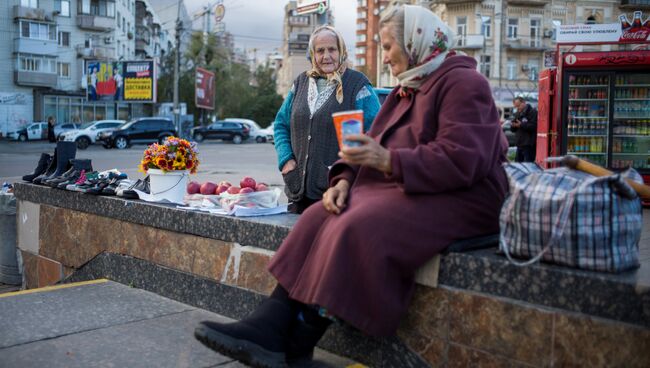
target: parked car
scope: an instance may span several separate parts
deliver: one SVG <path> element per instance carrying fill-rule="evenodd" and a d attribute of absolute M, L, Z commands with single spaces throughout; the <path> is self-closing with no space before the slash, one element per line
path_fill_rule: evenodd
<path fill-rule="evenodd" d="M 383 103 L 392 90 L 391 88 L 384 88 L 376 87 L 374 88 L 373 88 L 378 97 L 380 104 L 384 104 Z"/>
<path fill-rule="evenodd" d="M 109 132 L 115 130 L 126 122 L 123 120 L 99 120 L 97 121 L 89 122 L 82 125 L 79 129 L 65 132 L 61 134 L 62 139 L 63 141 L 76 142 L 77 148 L 82 150 L 87 148 L 91 144 L 95 143 L 100 133 L 105 132 Z"/>
<path fill-rule="evenodd" d="M 505 120 L 502 124 L 502 128 L 507 139 L 509 147 L 510 146 L 511 147 L 516 145 L 516 137 L 515 133 L 510 130 L 511 128 L 511 121 L 509 120 Z"/>
<path fill-rule="evenodd" d="M 244 124 L 249 127 L 249 138 L 254 140 L 258 143 L 265 143 L 267 140 L 266 134 L 262 131 L 263 129 L 254 121 L 249 119 L 235 118 L 227 118 L 223 121 L 230 122 L 235 122 Z"/>
<path fill-rule="evenodd" d="M 82 125 L 79 123 L 64 123 L 60 124 L 56 124 L 54 127 L 54 136 L 58 139 L 56 140 L 61 140 L 61 134 L 65 132 L 79 129 Z"/>
<path fill-rule="evenodd" d="M 35 122 L 30 124 L 23 128 L 16 131 L 7 133 L 7 140 L 15 140 L 23 142 L 29 140 L 38 140 L 47 139 L 47 131 L 48 127 L 46 122 Z"/>
<path fill-rule="evenodd" d="M 266 137 L 266 142 L 268 142 L 272 144 L 274 144 L 274 122 L 271 122 L 269 126 L 266 128 L 261 130 Z"/>
<path fill-rule="evenodd" d="M 243 123 L 232 121 L 218 121 L 206 127 L 196 127 L 192 129 L 192 136 L 195 141 L 201 142 L 205 139 L 220 139 L 233 142 L 235 144 L 239 144 L 244 140 L 249 139 L 250 130 L 249 126 Z"/>
<path fill-rule="evenodd" d="M 130 146 L 134 143 L 144 143 L 148 144 L 156 142 L 161 143 L 169 136 L 173 136 L 177 134 L 173 123 L 170 118 L 158 117 L 148 117 L 146 118 L 138 118 L 124 124 L 117 129 L 112 131 L 100 133 L 98 138 L 102 143 L 105 148 L 109 149 L 114 147 L 118 149 L 124 149 Z"/>

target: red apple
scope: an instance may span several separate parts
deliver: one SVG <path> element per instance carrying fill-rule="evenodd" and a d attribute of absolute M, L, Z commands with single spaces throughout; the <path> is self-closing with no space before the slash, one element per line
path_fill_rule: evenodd
<path fill-rule="evenodd" d="M 201 185 L 199 183 L 195 181 L 191 181 L 187 186 L 187 193 L 190 194 L 195 194 L 200 192 Z"/>
<path fill-rule="evenodd" d="M 240 187 L 242 188 L 246 188 L 246 187 L 250 188 L 254 190 L 256 186 L 256 181 L 251 177 L 245 176 L 240 182 Z"/>
<path fill-rule="evenodd" d="M 219 184 L 216 189 L 215 192 L 215 194 L 219 195 L 220 194 L 227 191 L 227 189 L 231 186 L 222 185 L 224 184 Z"/>
<path fill-rule="evenodd" d="M 232 186 L 227 189 L 227 193 L 232 194 L 238 194 L 240 191 L 240 187 Z"/>
<path fill-rule="evenodd" d="M 255 186 L 255 191 L 268 191 L 269 189 L 267 184 L 265 183 L 257 183 L 256 188 Z"/>
<path fill-rule="evenodd" d="M 239 194 L 251 193 L 255 192 L 255 190 L 249 187 L 243 187 L 239 192 Z"/>
<path fill-rule="evenodd" d="M 214 194 L 216 188 L 216 184 L 211 182 L 204 182 L 200 187 L 200 193 L 204 195 L 210 195 Z"/>
<path fill-rule="evenodd" d="M 232 184 L 230 182 L 226 181 L 221 181 L 217 184 L 220 186 L 222 185 L 226 187 L 226 188 L 232 186 Z"/>

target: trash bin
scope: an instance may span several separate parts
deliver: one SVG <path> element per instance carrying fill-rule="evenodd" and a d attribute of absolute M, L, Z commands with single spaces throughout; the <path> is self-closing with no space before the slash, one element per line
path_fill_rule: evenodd
<path fill-rule="evenodd" d="M 17 262 L 16 247 L 16 201 L 13 193 L 0 193 L 0 283 L 15 285 L 20 285 L 22 281 Z"/>

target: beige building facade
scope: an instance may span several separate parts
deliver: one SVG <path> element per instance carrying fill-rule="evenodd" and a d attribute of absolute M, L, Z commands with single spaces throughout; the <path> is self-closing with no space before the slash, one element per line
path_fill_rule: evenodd
<path fill-rule="evenodd" d="M 622 0 L 601 0 L 581 1 L 547 0 L 439 0 L 421 4 L 428 6 L 446 22 L 457 34 L 457 49 L 476 59 L 479 71 L 489 79 L 495 100 L 499 105 L 509 109 L 515 96 L 523 96 L 535 102 L 537 95 L 539 72 L 545 68 L 545 53 L 557 49 L 554 39 L 556 25 L 594 23 L 618 23 L 620 14 L 626 13 L 630 19 L 634 10 L 650 11 L 650 2 Z M 386 66 L 378 67 L 377 81 L 379 86 L 393 86 L 397 83 Z M 614 46 L 583 46 L 575 50 L 609 50 Z M 423 3 L 419 1 L 402 1 L 401 3 Z M 378 56 L 381 61 L 382 53 L 379 47 Z"/>

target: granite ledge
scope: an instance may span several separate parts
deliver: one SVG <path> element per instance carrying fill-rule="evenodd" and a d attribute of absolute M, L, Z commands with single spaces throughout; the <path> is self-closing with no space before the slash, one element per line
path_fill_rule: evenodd
<path fill-rule="evenodd" d="M 464 253 L 450 253 L 442 257 L 438 282 L 442 285 L 518 300 L 529 303 L 650 327 L 650 284 L 646 283 L 648 270 L 644 268 L 620 274 L 609 274 L 577 270 L 553 265 L 538 264 L 523 268 L 510 264 L 505 258 L 495 254 L 494 248 Z M 15 194 L 20 200 L 65 208 L 158 228 L 273 250 L 277 249 L 297 220 L 298 215 L 288 214 L 250 218 L 240 218 L 202 213 L 178 209 L 171 205 L 164 205 L 111 197 L 95 196 L 25 183 L 16 183 Z"/>

